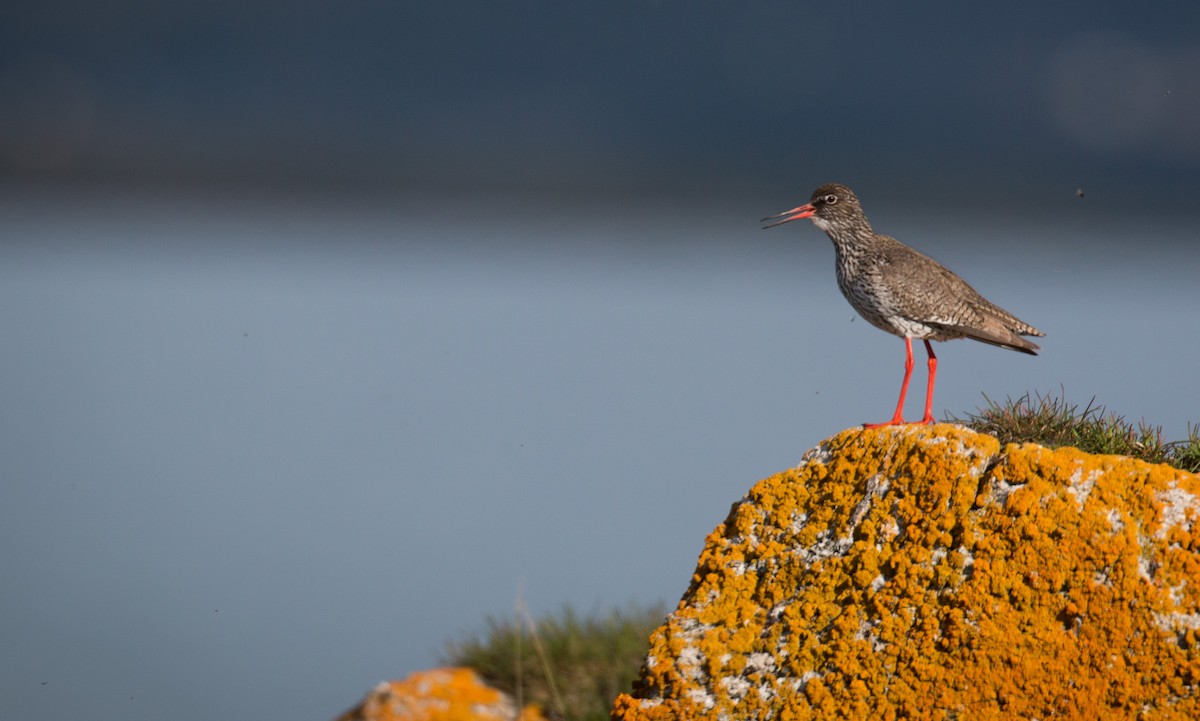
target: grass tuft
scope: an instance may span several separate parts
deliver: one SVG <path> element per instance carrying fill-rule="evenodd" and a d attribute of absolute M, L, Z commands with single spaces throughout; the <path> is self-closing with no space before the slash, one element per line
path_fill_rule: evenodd
<path fill-rule="evenodd" d="M 1050 447 L 1072 446 L 1089 453 L 1124 455 L 1155 463 L 1166 463 L 1185 471 L 1200 472 L 1200 425 L 1188 427 L 1188 439 L 1166 443 L 1163 439 L 1161 426 L 1154 426 L 1142 420 L 1134 424 L 1096 404 L 1094 397 L 1084 408 L 1067 402 L 1064 397 L 1036 393 L 1032 396 L 1027 393 L 1019 398 L 996 402 L 984 395 L 986 406 L 962 418 L 950 417 L 948 421 L 962 424 L 977 431 L 995 436 L 1002 444 L 1031 442 Z"/>
<path fill-rule="evenodd" d="M 620 693 L 629 691 L 647 653 L 649 636 L 665 619 L 666 613 L 661 606 L 643 608 L 635 606 L 601 615 L 583 616 L 568 605 L 561 612 L 534 620 L 527 615 L 512 621 L 487 618 L 485 630 L 449 644 L 442 663 L 473 668 L 490 684 L 525 704 L 537 703 L 549 718 L 561 721 L 607 721 L 614 700 Z"/>

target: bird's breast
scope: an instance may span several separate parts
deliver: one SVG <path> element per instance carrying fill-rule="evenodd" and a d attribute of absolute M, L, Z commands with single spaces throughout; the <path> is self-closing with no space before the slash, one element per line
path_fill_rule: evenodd
<path fill-rule="evenodd" d="M 871 273 L 869 266 L 839 266 L 838 279 L 839 288 L 852 307 L 866 320 L 877 328 L 896 335 L 935 340 L 948 339 L 943 329 L 914 319 L 894 295 L 878 273 Z"/>

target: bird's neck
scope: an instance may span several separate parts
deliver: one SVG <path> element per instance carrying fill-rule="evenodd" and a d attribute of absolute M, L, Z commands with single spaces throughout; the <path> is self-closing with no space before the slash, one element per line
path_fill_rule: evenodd
<path fill-rule="evenodd" d="M 856 260 L 867 252 L 868 248 L 876 242 L 877 235 L 864 217 L 860 222 L 849 224 L 817 223 L 819 227 L 824 231 L 833 243 L 839 257 L 848 261 Z"/>

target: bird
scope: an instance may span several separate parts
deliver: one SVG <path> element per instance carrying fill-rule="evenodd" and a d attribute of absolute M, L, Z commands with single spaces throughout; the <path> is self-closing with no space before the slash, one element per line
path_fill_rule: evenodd
<path fill-rule="evenodd" d="M 913 367 L 912 339 L 922 339 L 927 353 L 928 379 L 923 419 L 914 423 L 933 424 L 932 403 L 938 361 L 930 342 L 966 338 L 1036 356 L 1041 347 L 1021 336 L 1042 336 L 1046 334 L 984 298 L 971 285 L 937 261 L 873 229 L 856 194 L 845 185 L 830 182 L 814 190 L 809 203 L 763 219 L 763 230 L 806 218 L 827 234 L 835 248 L 837 285 L 850 304 L 869 324 L 904 339 L 906 350 L 905 372 L 896 409 L 891 420 L 883 423 L 864 423 L 867 428 L 908 424 L 903 417 L 904 403 Z"/>

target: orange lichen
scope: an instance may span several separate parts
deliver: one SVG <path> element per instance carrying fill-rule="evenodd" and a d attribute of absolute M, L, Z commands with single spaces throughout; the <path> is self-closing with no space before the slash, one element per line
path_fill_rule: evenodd
<path fill-rule="evenodd" d="M 614 720 L 879 718 L 884 719 L 1119 718 L 1200 719 L 1200 477 L 1116 456 L 1093 456 L 1068 448 L 1052 451 L 1033 445 L 1000 447 L 995 439 L 953 425 L 845 431 L 808 453 L 800 467 L 758 482 L 707 539 L 689 590 L 664 626 L 656 631 L 636 692 L 616 700 Z"/>
<path fill-rule="evenodd" d="M 443 668 L 415 673 L 402 680 L 382 683 L 369 693 L 360 705 L 339 717 L 339 721 L 545 721 L 537 706 L 527 706 L 517 714 L 517 708 L 510 698 L 498 690 L 486 685 L 473 670 L 465 668 Z"/>

